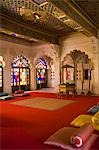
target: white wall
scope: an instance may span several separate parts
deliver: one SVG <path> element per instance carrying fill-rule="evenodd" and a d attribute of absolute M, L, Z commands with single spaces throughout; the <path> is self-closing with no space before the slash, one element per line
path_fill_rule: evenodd
<path fill-rule="evenodd" d="M 47 56 L 49 58 L 53 60 L 53 62 L 55 70 L 54 69 L 55 75 L 55 79 L 53 83 L 51 84 L 49 84 L 49 86 L 56 87 L 57 90 L 57 87 L 60 82 L 60 70 L 61 66 L 60 61 L 63 61 L 64 57 L 71 51 L 76 50 L 74 49 L 79 50 L 86 53 L 92 61 L 94 65 L 92 86 L 93 88 L 94 93 L 99 94 L 99 37 L 97 41 L 97 39 L 93 37 L 88 37 L 80 33 L 75 32 L 70 34 L 65 37 L 60 39 L 60 46 L 52 44 L 47 43 L 45 44 L 40 44 L 32 45 L 28 43 L 24 42 L 19 42 L 14 43 L 13 41 L 5 40 L 6 39 L 0 40 L 0 55 L 3 56 L 4 60 L 6 63 L 6 65 L 4 69 L 4 91 L 10 93 L 11 91 L 11 69 L 11 65 L 12 59 L 20 54 L 21 54 L 27 57 L 28 60 L 29 58 L 31 65 L 31 86 L 30 84 L 31 90 L 32 90 L 36 89 L 36 85 L 35 74 L 36 76 L 35 69 L 35 63 L 37 59 L 43 56 Z M 86 88 L 87 83 L 85 83 L 84 85 Z M 99 36 L 99 31 L 98 33 L 98 38 Z M 61 58 L 60 56 L 61 53 Z"/>
<path fill-rule="evenodd" d="M 80 33 L 74 32 L 76 33 L 72 33 L 68 35 L 60 40 L 61 50 L 62 51 L 61 60 L 66 56 L 66 54 L 70 52 L 71 51 L 76 50 L 74 49 L 79 50 L 86 53 L 86 55 L 87 53 L 89 57 L 92 57 L 93 47 L 92 48 L 92 43 L 90 38 Z"/>
<path fill-rule="evenodd" d="M 6 64 L 4 68 L 4 91 L 10 93 L 11 93 L 11 63 L 14 57 L 15 58 L 17 56 L 22 54 L 23 56 L 27 57 L 28 60 L 30 60 L 30 66 L 31 64 L 30 70 L 31 68 L 30 75 L 30 79 L 31 83 L 30 88 L 32 90 L 36 89 L 36 78 L 35 63 L 36 59 L 46 55 L 46 56 L 51 58 L 55 63 L 58 56 L 58 50 L 59 50 L 57 45 L 49 44 L 43 44 L 39 45 L 41 44 L 32 45 L 26 42 L 21 41 L 23 42 L 22 43 L 20 42 L 15 43 L 11 41 L 3 39 L 4 40 L 0 40 L 0 55 L 3 57 Z M 56 80 L 53 86 L 55 87 L 55 86 L 60 83 L 56 82 L 58 81 L 57 77 Z M 51 86 L 50 82 L 51 82 L 49 78 L 49 87 Z M 56 66 L 56 69 L 58 72 L 57 68 Z M 56 64 L 57 66 L 57 63 Z"/>
<path fill-rule="evenodd" d="M 11 63 L 13 59 L 14 58 L 19 55 L 21 54 L 27 57 L 28 60 L 29 58 L 29 61 L 33 57 L 33 53 L 31 51 L 31 47 L 29 45 L 27 46 L 23 44 L 21 45 L 22 44 L 13 43 L 8 41 L 0 40 L 1 45 L 0 46 L 0 55 L 4 58 L 5 64 L 4 71 L 3 76 L 4 74 L 4 81 L 3 79 L 4 83 L 4 91 L 10 93 L 11 93 Z"/>
<path fill-rule="evenodd" d="M 37 62 L 38 58 L 42 57 L 43 56 L 48 56 L 46 57 L 52 59 L 54 66 L 55 71 L 54 69 L 55 74 L 54 81 L 52 84 L 51 77 L 51 69 L 49 64 L 48 77 L 48 87 L 54 87 L 55 88 L 59 85 L 60 81 L 59 67 L 60 63 L 59 65 L 59 59 L 60 61 L 59 57 L 60 53 L 59 55 L 60 52 L 59 47 L 58 45 L 50 44 L 44 44 L 46 45 L 41 45 L 34 47 L 35 51 L 36 51 L 36 55 L 35 55 L 33 63 L 35 67 L 35 63 Z"/>

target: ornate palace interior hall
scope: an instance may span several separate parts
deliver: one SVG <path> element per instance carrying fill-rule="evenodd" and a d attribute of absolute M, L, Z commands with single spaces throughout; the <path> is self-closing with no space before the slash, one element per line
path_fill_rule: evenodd
<path fill-rule="evenodd" d="M 70 146 L 68 142 L 66 146 L 62 146 L 65 144 L 63 139 L 61 146 L 60 141 L 52 141 L 57 140 L 57 136 L 61 137 L 61 134 L 68 133 L 67 140 L 70 136 L 69 132 L 76 130 L 78 126 L 83 131 L 83 125 L 86 125 L 86 120 L 91 126 L 86 126 L 92 137 L 89 141 L 82 138 L 85 142 L 84 148 L 90 148 L 97 150 L 99 149 L 99 138 L 96 140 L 97 135 L 99 135 L 99 123 L 98 125 L 99 115 L 99 0 L 0 0 L 0 111 L 1 119 L 0 130 L 2 130 L 0 147 L 2 150 L 9 149 L 17 150 L 24 149 L 32 150 L 55 149 L 66 149 L 70 150 L 72 148 L 72 141 Z M 80 124 L 74 123 L 79 120 L 80 116 Z M 53 144 L 58 142 L 58 147 Z M 90 135 L 86 133 L 86 139 Z M 49 143 L 52 146 L 45 145 Z M 76 142 L 75 146 L 79 146 Z M 93 135 L 91 131 L 93 131 Z"/>

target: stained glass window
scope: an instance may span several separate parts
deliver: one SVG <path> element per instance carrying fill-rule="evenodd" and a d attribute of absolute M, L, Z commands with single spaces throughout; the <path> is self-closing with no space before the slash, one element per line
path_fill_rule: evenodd
<path fill-rule="evenodd" d="M 0 56 L 0 92 L 3 92 L 3 68 L 5 65 L 5 63 L 2 56 Z"/>
<path fill-rule="evenodd" d="M 37 84 L 44 83 L 46 74 L 46 70 L 44 69 L 37 69 Z"/>
<path fill-rule="evenodd" d="M 12 84 L 10 85 L 15 86 L 19 86 L 19 68 L 12 68 L 11 74 L 12 80 Z"/>
<path fill-rule="evenodd" d="M 0 67 L 0 87 L 1 89 L 3 85 L 2 76 L 2 70 L 3 72 L 2 67 Z"/>
<path fill-rule="evenodd" d="M 21 55 L 17 56 L 17 57 L 13 59 L 12 66 L 13 67 L 30 67 L 30 63 L 28 59 L 25 57 Z"/>
<path fill-rule="evenodd" d="M 18 89 L 20 86 L 21 88 L 21 89 L 25 90 L 29 90 L 30 82 L 30 63 L 24 56 L 20 55 L 21 56 L 17 56 L 17 57 L 13 59 L 12 66 L 11 74 L 12 82 L 11 84 L 13 89 L 12 90 L 13 92 Z M 13 90 L 14 88 L 15 90 Z M 16 86 L 16 89 L 15 88 Z"/>
<path fill-rule="evenodd" d="M 29 85 L 29 69 L 27 68 L 20 68 L 20 85 Z"/>
<path fill-rule="evenodd" d="M 35 67 L 38 69 L 43 69 L 43 68 L 47 69 L 47 65 L 46 61 L 42 58 L 40 58 L 40 59 L 36 65 Z"/>
<path fill-rule="evenodd" d="M 40 59 L 36 65 L 35 68 L 36 66 L 36 75 L 37 85 L 38 85 L 42 86 L 39 88 L 44 87 L 46 87 L 47 83 L 47 65 L 45 61 L 41 58 Z"/>

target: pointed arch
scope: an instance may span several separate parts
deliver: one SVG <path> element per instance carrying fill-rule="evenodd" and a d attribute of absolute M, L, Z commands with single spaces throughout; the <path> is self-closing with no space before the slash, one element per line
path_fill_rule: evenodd
<path fill-rule="evenodd" d="M 11 67 L 30 67 L 30 62 L 26 57 L 22 55 L 18 55 L 18 56 L 14 58 L 11 65 L 13 66 Z"/>
<path fill-rule="evenodd" d="M 12 88 L 12 92 L 16 91 L 16 90 L 20 89 L 25 91 L 30 90 L 30 62 L 26 57 L 22 55 L 19 55 L 13 59 L 11 65 L 12 66 L 11 73 L 12 82 L 11 84 Z"/>
<path fill-rule="evenodd" d="M 36 70 L 36 81 L 37 89 L 43 88 L 47 87 L 47 81 L 48 67 L 47 62 L 43 59 L 45 58 L 40 57 L 38 61 L 37 61 L 35 66 Z"/>
<path fill-rule="evenodd" d="M 48 67 L 46 61 L 41 57 L 37 63 L 35 67 L 39 69 L 44 69 L 42 68 L 47 69 Z"/>
<path fill-rule="evenodd" d="M 34 82 L 37 88 L 38 89 L 44 87 L 51 87 L 52 83 L 52 72 L 53 74 L 52 69 L 53 59 L 50 57 L 46 55 L 42 55 L 40 56 L 36 56 L 33 61 L 34 70 L 35 76 L 35 81 Z"/>

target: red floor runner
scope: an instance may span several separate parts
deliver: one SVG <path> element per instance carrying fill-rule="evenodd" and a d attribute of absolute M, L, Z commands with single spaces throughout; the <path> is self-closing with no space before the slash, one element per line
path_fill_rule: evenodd
<path fill-rule="evenodd" d="M 0 101 L 0 110 L 1 122 L 0 126 L 1 130 L 1 149 L 4 150 L 8 149 L 19 150 L 25 149 L 26 150 L 45 150 L 56 149 L 56 147 L 44 145 L 43 143 L 49 136 L 62 127 L 66 126 L 70 126 L 70 122 L 76 117 L 80 114 L 85 113 L 87 113 L 88 108 L 89 108 L 93 105 L 99 102 L 99 97 L 69 97 L 65 99 L 69 99 L 76 100 L 76 102 L 68 105 L 63 108 L 54 111 L 50 111 L 39 109 L 32 108 L 21 106 L 14 105 L 9 102 L 11 101 Z M 30 96 L 24 98 L 40 97 L 44 97 L 55 98 L 58 96 L 56 94 L 44 93 L 40 93 L 34 92 L 36 93 L 31 93 Z M 97 141 L 97 143 L 92 147 L 96 150 L 99 150 L 99 141 Z M 25 99 L 22 97 L 20 98 L 15 98 L 14 101 L 16 100 Z"/>

